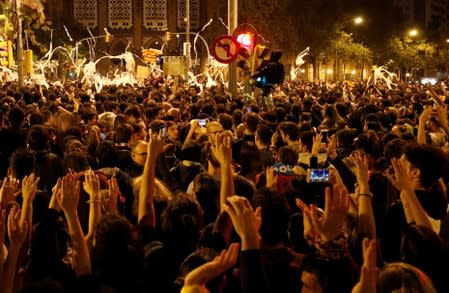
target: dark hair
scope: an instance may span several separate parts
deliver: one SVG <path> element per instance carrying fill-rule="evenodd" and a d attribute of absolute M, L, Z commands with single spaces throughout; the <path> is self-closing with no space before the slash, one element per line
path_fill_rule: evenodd
<path fill-rule="evenodd" d="M 193 182 L 194 186 L 194 192 L 196 197 L 202 208 L 205 213 L 204 218 L 204 223 L 206 224 L 214 222 L 219 213 L 219 208 L 220 184 L 218 180 L 210 174 L 206 172 L 202 172 L 196 176 Z"/>
<path fill-rule="evenodd" d="M 261 156 L 259 150 L 255 144 L 251 142 L 245 142 L 242 146 L 240 151 L 239 162 L 241 167 L 240 174 L 246 177 L 246 176 L 251 175 L 255 175 L 262 171 L 262 165 Z"/>
<path fill-rule="evenodd" d="M 42 126 L 40 125 L 34 125 L 28 130 L 27 137 L 27 143 L 29 147 L 29 149 L 34 150 L 46 150 L 48 147 L 49 142 L 47 130 Z"/>
<path fill-rule="evenodd" d="M 161 226 L 164 236 L 165 242 L 163 243 L 172 246 L 178 247 L 180 242 L 184 244 L 178 249 L 189 253 L 195 249 L 200 234 L 200 230 L 203 224 L 202 212 L 199 204 L 192 196 L 182 193 L 178 193 L 173 199 L 169 201 L 167 206 L 161 214 Z"/>
<path fill-rule="evenodd" d="M 355 284 L 358 282 L 358 270 L 354 261 L 350 258 L 346 257 L 336 260 L 330 260 L 324 259 L 317 255 L 312 253 L 307 255 L 303 260 L 302 267 L 303 272 L 307 272 L 317 277 L 318 281 L 322 288 L 324 293 L 350 293 Z"/>
<path fill-rule="evenodd" d="M 412 165 L 420 170 L 420 179 L 423 186 L 428 188 L 438 181 L 438 180 L 443 174 L 447 167 L 448 163 L 446 155 L 438 148 L 432 145 L 425 144 L 427 145 L 412 143 L 407 145 L 405 153 L 406 158 Z"/>
<path fill-rule="evenodd" d="M 303 131 L 302 133 L 301 131 L 300 141 L 302 146 L 306 146 L 307 147 L 307 151 L 311 151 L 313 144 L 313 140 L 315 135 L 313 131 Z"/>
<path fill-rule="evenodd" d="M 20 180 L 22 180 L 26 176 L 34 172 L 35 166 L 35 159 L 33 155 L 28 149 L 21 148 L 14 151 L 9 159 L 9 166 L 12 171 L 12 176 Z"/>
<path fill-rule="evenodd" d="M 126 123 L 117 127 L 116 131 L 115 132 L 114 139 L 116 143 L 128 143 L 132 135 L 133 130 L 131 125 Z"/>
<path fill-rule="evenodd" d="M 218 118 L 219 122 L 222 126 L 224 130 L 232 130 L 233 126 L 233 119 L 231 115 L 224 113 L 222 113 L 218 115 Z"/>
<path fill-rule="evenodd" d="M 142 276 L 144 268 L 143 258 L 143 247 L 139 240 L 138 234 L 133 225 L 125 218 L 121 216 L 109 215 L 103 215 L 100 219 L 96 227 L 95 236 L 95 245 L 92 250 L 92 269 L 93 275 L 100 279 L 108 285 L 122 292 L 129 290 L 133 291 L 137 289 L 137 279 Z"/>
<path fill-rule="evenodd" d="M 279 192 L 266 188 L 257 190 L 254 196 L 252 202 L 254 208 L 261 207 L 262 209 L 262 224 L 259 231 L 262 237 L 262 242 L 268 245 L 274 245 L 288 240 L 287 233 L 289 222 L 289 205 L 286 199 Z"/>
<path fill-rule="evenodd" d="M 261 141 L 263 145 L 270 145 L 273 132 L 270 127 L 264 124 L 259 124 L 257 128 L 256 134 L 257 138 Z"/>
<path fill-rule="evenodd" d="M 87 158 L 84 154 L 74 151 L 76 152 L 71 152 L 65 156 L 64 160 L 64 164 L 66 169 L 72 169 L 76 172 L 78 172 L 85 171 L 89 169 L 89 163 Z"/>
<path fill-rule="evenodd" d="M 259 121 L 259 116 L 255 113 L 249 113 L 245 118 L 245 124 L 249 132 L 250 131 L 252 133 L 256 131 Z"/>
<path fill-rule="evenodd" d="M 11 108 L 9 112 L 9 123 L 14 127 L 20 127 L 23 122 L 25 118 L 25 112 L 20 108 L 21 107 L 15 106 Z"/>
<path fill-rule="evenodd" d="M 298 127 L 295 123 L 291 122 L 284 122 L 279 125 L 279 129 L 287 136 L 288 136 L 290 140 L 295 141 L 297 141 L 299 138 L 299 131 Z"/>
<path fill-rule="evenodd" d="M 280 161 L 290 166 L 294 166 L 297 164 L 299 157 L 298 153 L 294 150 L 287 146 L 285 146 L 281 148 L 278 153 Z"/>
<path fill-rule="evenodd" d="M 115 167 L 117 163 L 118 158 L 117 155 L 113 142 L 108 140 L 107 140 L 100 142 L 96 150 L 97 159 L 98 159 L 99 168 L 110 167 Z"/>

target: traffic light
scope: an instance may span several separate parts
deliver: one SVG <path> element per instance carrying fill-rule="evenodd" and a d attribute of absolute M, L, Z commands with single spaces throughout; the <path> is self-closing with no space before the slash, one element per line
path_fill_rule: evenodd
<path fill-rule="evenodd" d="M 270 85 L 283 83 L 285 79 L 285 71 L 284 64 L 280 63 L 280 59 L 282 56 L 282 51 L 273 51 L 270 55 L 270 59 L 267 61 L 262 63 L 262 65 L 258 68 L 257 73 L 252 77 L 256 80 L 256 84 L 261 87 L 270 86 Z"/>
<path fill-rule="evenodd" d="M 260 45 L 256 45 L 252 57 L 252 62 L 251 74 L 254 75 L 258 72 L 260 68 L 264 66 L 270 59 L 271 55 L 270 54 L 270 50 L 268 47 Z"/>
<path fill-rule="evenodd" d="M 252 68 L 251 59 L 255 47 L 257 43 L 257 35 L 258 37 L 257 30 L 250 24 L 245 23 L 240 25 L 234 30 L 233 35 L 237 41 L 239 45 L 239 56 L 237 62 L 237 66 L 241 69 L 246 72 L 250 72 Z"/>
<path fill-rule="evenodd" d="M 170 32 L 166 32 L 165 35 L 165 41 L 168 42 L 172 39 L 172 34 Z"/>

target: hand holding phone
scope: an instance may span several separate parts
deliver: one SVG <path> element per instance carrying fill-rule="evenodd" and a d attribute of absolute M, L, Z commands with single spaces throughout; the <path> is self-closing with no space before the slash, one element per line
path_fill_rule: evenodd
<path fill-rule="evenodd" d="M 326 183 L 330 181 L 330 174 L 329 169 L 325 168 L 327 169 L 308 169 L 307 172 L 307 181 L 310 183 Z"/>

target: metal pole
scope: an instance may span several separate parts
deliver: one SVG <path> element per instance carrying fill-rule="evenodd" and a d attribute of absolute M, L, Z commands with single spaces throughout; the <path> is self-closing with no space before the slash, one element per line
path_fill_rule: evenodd
<path fill-rule="evenodd" d="M 228 35 L 232 35 L 234 30 L 237 28 L 238 24 L 238 0 L 228 0 Z M 233 98 L 237 98 L 237 67 L 235 62 L 229 64 L 228 71 L 228 79 L 229 83 L 228 86 Z"/>
<path fill-rule="evenodd" d="M 23 51 L 22 27 L 22 22 L 20 14 L 20 9 L 18 1 L 16 0 L 15 2 L 15 6 L 18 24 L 17 41 L 17 61 L 18 79 L 18 83 L 19 87 L 23 87 L 24 83 L 24 79 L 23 62 L 24 58 Z"/>
<path fill-rule="evenodd" d="M 190 0 L 186 0 L 186 19 L 185 17 L 186 25 L 186 40 L 183 47 L 183 55 L 186 56 L 187 56 L 187 67 L 189 71 L 191 66 L 191 61 L 190 54 L 191 56 L 190 35 L 190 28 L 191 24 L 190 15 Z"/>

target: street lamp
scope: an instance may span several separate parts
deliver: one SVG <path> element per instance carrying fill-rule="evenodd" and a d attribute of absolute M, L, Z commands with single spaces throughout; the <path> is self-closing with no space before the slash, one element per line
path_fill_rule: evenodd
<path fill-rule="evenodd" d="M 355 18 L 354 19 L 354 23 L 358 25 L 359 24 L 363 23 L 363 18 L 359 16 Z"/>
<path fill-rule="evenodd" d="M 415 29 L 411 29 L 408 34 L 409 34 L 410 37 L 416 37 L 418 35 L 418 31 Z"/>

